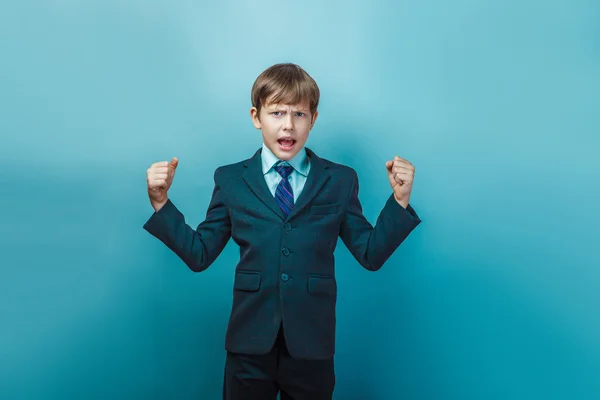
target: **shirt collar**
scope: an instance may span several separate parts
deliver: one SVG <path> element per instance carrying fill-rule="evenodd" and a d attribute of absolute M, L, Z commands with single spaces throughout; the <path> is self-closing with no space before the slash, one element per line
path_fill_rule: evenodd
<path fill-rule="evenodd" d="M 302 148 L 300 152 L 290 160 L 286 162 L 295 169 L 299 173 L 307 177 L 308 163 L 308 159 L 306 149 Z M 271 167 L 272 169 L 276 163 L 280 161 L 267 146 L 263 142 L 261 155 L 262 163 L 262 167 L 263 175 L 270 171 Z"/>

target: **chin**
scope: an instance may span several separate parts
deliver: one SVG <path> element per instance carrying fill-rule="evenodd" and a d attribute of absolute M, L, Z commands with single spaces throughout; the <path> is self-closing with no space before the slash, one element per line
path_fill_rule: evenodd
<path fill-rule="evenodd" d="M 295 154 L 284 153 L 278 152 L 273 153 L 276 155 L 278 159 L 282 160 L 287 161 L 291 160 L 295 155 Z"/>

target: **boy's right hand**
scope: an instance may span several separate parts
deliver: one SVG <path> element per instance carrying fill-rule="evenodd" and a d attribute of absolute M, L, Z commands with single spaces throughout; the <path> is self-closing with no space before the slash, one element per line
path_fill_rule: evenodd
<path fill-rule="evenodd" d="M 152 207 L 157 212 L 166 204 L 168 197 L 167 193 L 172 183 L 178 163 L 178 160 L 175 156 L 170 162 L 166 161 L 153 163 L 147 171 L 147 177 L 148 193 Z"/>

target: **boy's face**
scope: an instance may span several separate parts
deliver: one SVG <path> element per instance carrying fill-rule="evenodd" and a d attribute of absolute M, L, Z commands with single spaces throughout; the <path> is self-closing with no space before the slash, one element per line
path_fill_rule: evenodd
<path fill-rule="evenodd" d="M 256 107 L 251 107 L 250 112 L 253 124 L 257 129 L 261 129 L 264 142 L 267 147 L 281 160 L 290 160 L 303 148 L 308 138 L 310 132 L 318 115 L 318 110 L 311 115 L 310 108 L 308 102 L 296 105 L 274 104 L 267 104 L 262 107 L 259 114 Z"/>

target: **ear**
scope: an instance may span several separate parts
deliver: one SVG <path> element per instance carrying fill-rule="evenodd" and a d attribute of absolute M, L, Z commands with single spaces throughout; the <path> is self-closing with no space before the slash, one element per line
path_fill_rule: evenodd
<path fill-rule="evenodd" d="M 259 113 L 256 107 L 251 107 L 250 112 L 251 119 L 256 129 L 261 129 L 261 123 L 259 117 Z"/>
<path fill-rule="evenodd" d="M 319 114 L 317 110 L 316 109 L 312 117 L 311 128 L 312 129 L 317 119 L 318 115 Z"/>

